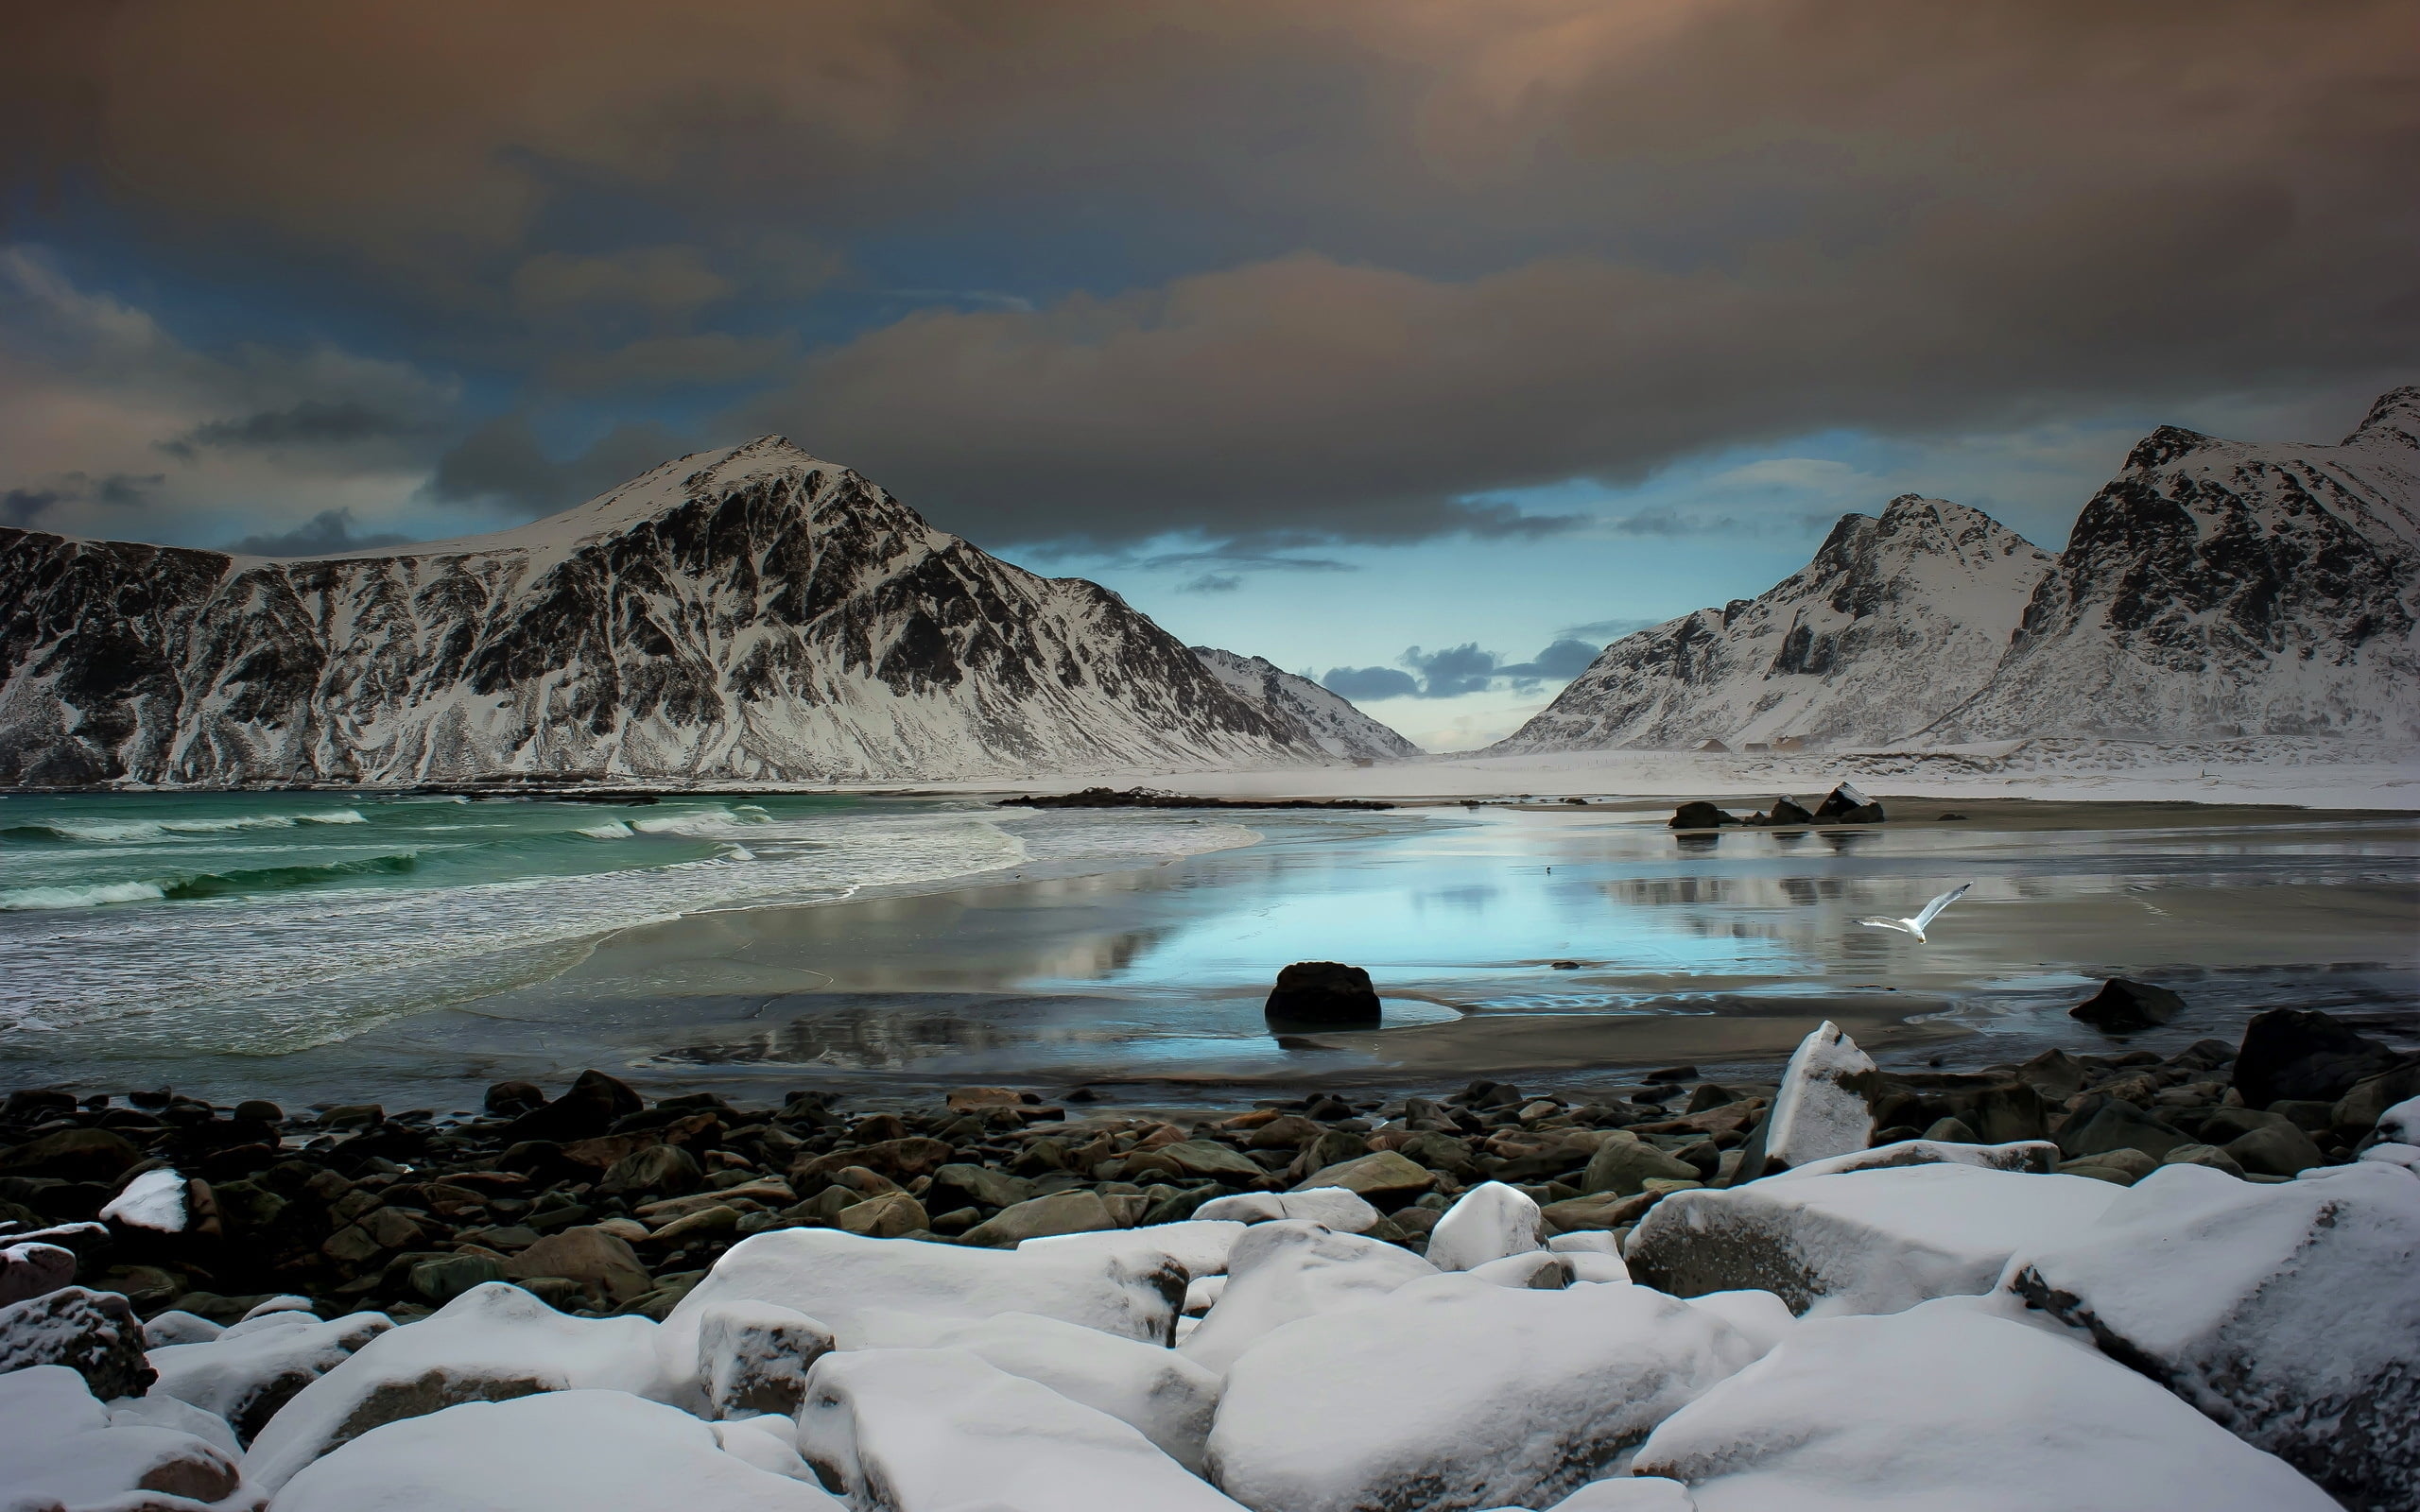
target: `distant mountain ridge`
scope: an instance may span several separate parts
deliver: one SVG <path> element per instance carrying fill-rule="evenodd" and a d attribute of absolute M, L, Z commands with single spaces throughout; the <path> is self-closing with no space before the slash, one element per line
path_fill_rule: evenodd
<path fill-rule="evenodd" d="M 1920 728 L 1969 698 L 1988 679 L 2028 599 L 2053 558 L 1977 509 L 1910 494 L 1891 501 L 1878 518 L 1852 512 L 1840 520 L 1807 566 L 1756 597 L 1682 616 L 1612 644 L 1550 705 L 1491 752 L 1512 753 L 1615 747 L 1687 747 L 1714 739 L 1728 746 L 1790 740 L 1824 744 Z"/>
<path fill-rule="evenodd" d="M 2137 444 L 2122 471 L 2084 507 L 2064 553 L 2052 558 L 1973 508 L 1910 495 L 1893 500 L 1879 519 L 1844 515 L 1807 567 L 1755 598 L 1695 612 L 1615 642 L 1550 704 L 1490 753 L 1804 742 L 1834 746 L 1911 740 L 1929 745 L 2060 734 L 2172 741 L 2248 735 L 2420 736 L 2420 387 L 2384 394 L 2351 436 L 2333 445 L 2234 442 L 2164 426 Z"/>
<path fill-rule="evenodd" d="M 1422 749 L 1394 730 L 1372 718 L 1340 696 L 1306 678 L 1285 672 L 1262 657 L 1246 657 L 1212 647 L 1195 646 L 1192 652 L 1235 694 L 1269 714 L 1274 722 L 1300 730 L 1299 741 L 1315 745 L 1332 756 L 1361 761 L 1402 760 L 1424 755 Z"/>
<path fill-rule="evenodd" d="M 281 560 L 0 529 L 0 784 L 398 784 L 552 773 L 647 780 L 838 781 L 1012 775 L 1040 771 L 1258 765 L 1334 759 L 1320 734 L 1237 695 L 1193 653 L 1110 591 L 1080 579 L 1042 579 L 933 527 L 880 488 L 775 436 L 677 459 L 567 513 L 487 537 Z"/>

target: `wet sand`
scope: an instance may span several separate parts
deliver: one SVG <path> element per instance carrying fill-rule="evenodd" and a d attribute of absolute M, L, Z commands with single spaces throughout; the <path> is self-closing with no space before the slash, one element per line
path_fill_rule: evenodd
<path fill-rule="evenodd" d="M 593 1063 L 659 1091 L 709 1088 L 761 1097 L 803 1086 L 869 1096 L 908 1096 L 975 1081 L 1055 1091 L 1089 1083 L 1110 1101 L 1238 1101 L 1310 1085 L 1434 1090 L 1481 1075 L 1559 1090 L 1621 1084 L 1656 1066 L 1694 1062 L 1711 1074 L 1769 1070 L 1814 1023 L 1831 1018 L 1889 1063 L 1970 1065 L 2019 1059 L 2044 1047 L 2172 1049 L 2204 1037 L 2233 1040 L 2251 1013 L 2273 1005 L 2326 1006 L 2402 1043 L 2420 1036 L 2420 817 L 2408 814 L 2173 804 L 1911 799 L 1880 794 L 1894 821 L 1879 827 L 1673 834 L 1668 799 L 1252 816 L 1261 844 L 1172 863 L 1072 876 L 1003 875 L 928 895 L 695 915 L 611 936 L 544 982 L 380 1025 L 341 1042 L 279 1057 L 207 1057 L 159 1070 L 158 1079 L 453 1107 L 505 1075 L 552 1082 Z M 1274 1035 L 1259 1004 L 1279 966 L 1304 958 L 1340 958 L 1368 967 L 1386 1000 L 1386 1024 L 1374 1032 Z M 2175 1024 L 2120 1044 L 2071 1022 L 2065 1011 L 2114 973 L 2169 985 L 2193 1005 Z M 1855 924 L 1860 915 L 1903 916 L 1960 881 L 1976 885 L 1925 944 Z M 1742 809 L 1771 795 L 1717 795 Z"/>

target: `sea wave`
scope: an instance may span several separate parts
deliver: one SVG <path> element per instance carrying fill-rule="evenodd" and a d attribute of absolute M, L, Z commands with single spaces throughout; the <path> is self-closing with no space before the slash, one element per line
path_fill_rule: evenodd
<path fill-rule="evenodd" d="M 0 829 L 0 838 L 77 843 L 118 843 L 266 829 L 286 829 L 301 825 L 345 825 L 368 823 L 366 816 L 354 808 L 288 815 L 272 814 L 123 820 L 94 818 L 63 819 Z"/>
<path fill-rule="evenodd" d="M 166 895 L 162 885 L 150 882 L 121 882 L 82 885 L 50 885 L 0 890 L 0 912 L 85 908 L 113 903 L 160 901 Z"/>

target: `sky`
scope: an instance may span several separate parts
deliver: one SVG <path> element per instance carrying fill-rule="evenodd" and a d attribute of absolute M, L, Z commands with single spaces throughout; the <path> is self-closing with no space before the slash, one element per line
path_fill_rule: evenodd
<path fill-rule="evenodd" d="M 1501 737 L 1618 634 L 1768 587 L 1802 564 L 1837 516 L 1914 491 L 1976 505 L 2049 548 L 2144 432 L 2164 422 L 2247 439 L 2334 439 L 2382 389 L 2420 379 L 2420 16 L 2409 0 L 515 0 L 0 1 L 0 525 L 282 554 L 496 529 L 566 507 L 668 457 L 773 432 L 874 478 L 942 526 L 1032 569 L 1102 580 L 1176 633 L 1322 678 L 1431 749 Z"/>

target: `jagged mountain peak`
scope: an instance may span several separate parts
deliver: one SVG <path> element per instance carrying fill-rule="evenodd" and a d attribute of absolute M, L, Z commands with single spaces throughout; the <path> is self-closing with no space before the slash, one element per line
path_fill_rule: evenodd
<path fill-rule="evenodd" d="M 2420 451 L 2420 386 L 2402 386 L 2386 392 L 2376 401 L 2361 423 L 2341 443 L 2347 446 L 2368 443 L 2384 443 Z"/>
<path fill-rule="evenodd" d="M 1269 765 L 1329 759 L 1317 734 L 1239 696 L 1175 639 L 1098 584 L 1033 576 L 931 526 L 880 488 L 775 436 L 675 459 L 561 515 L 487 536 L 304 558 L 247 558 L 0 529 L 0 783 L 404 783 L 555 773 L 660 780 L 831 781 Z"/>
<path fill-rule="evenodd" d="M 1877 738 L 1921 726 L 1968 696 L 1989 675 L 2034 585 L 2050 567 L 2050 557 L 1979 509 L 1912 493 L 1892 499 L 1877 515 L 1850 512 L 1838 521 L 1807 566 L 1757 597 L 1694 612 L 1614 643 L 1551 705 L 1495 749 L 1507 752 L 1628 747 L 1677 747 L 1717 739 L 1728 746 L 1796 739 L 1822 743 Z"/>

